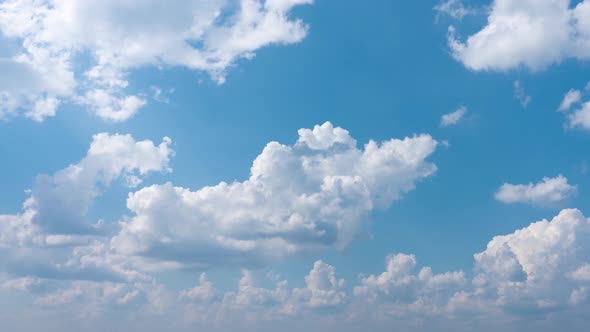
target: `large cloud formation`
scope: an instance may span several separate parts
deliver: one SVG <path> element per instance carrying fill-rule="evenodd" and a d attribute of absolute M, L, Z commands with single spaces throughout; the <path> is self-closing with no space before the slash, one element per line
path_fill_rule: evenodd
<path fill-rule="evenodd" d="M 571 0 L 494 0 L 491 6 L 486 26 L 462 42 L 457 39 L 455 27 L 450 26 L 449 31 L 449 43 L 453 56 L 467 67 L 473 70 L 507 70 L 522 66 L 532 70 L 541 70 L 552 64 L 559 63 L 564 60 L 572 58 L 586 60 L 590 58 L 590 1 L 586 0 L 580 2 L 573 6 Z"/>
<path fill-rule="evenodd" d="M 316 261 L 300 287 L 290 286 L 287 280 L 270 276 L 261 279 L 258 271 L 244 270 L 235 289 L 220 289 L 203 273 L 195 287 L 177 290 L 153 282 L 141 281 L 54 281 L 30 277 L 0 280 L 0 292 L 31 292 L 36 295 L 36 308 L 61 308 L 65 313 L 75 309 L 80 318 L 89 319 L 88 314 L 93 312 L 97 321 L 123 313 L 137 312 L 141 320 L 158 318 L 175 322 L 175 330 L 187 331 L 199 326 L 217 328 L 222 331 L 237 327 L 259 331 L 273 322 L 290 325 L 303 319 L 323 328 L 355 331 L 359 326 L 387 332 L 392 326 L 419 331 L 445 330 L 470 331 L 477 329 L 483 331 L 534 329 L 540 331 L 551 331 L 564 326 L 572 330 L 580 330 L 588 323 L 587 312 L 590 308 L 590 221 L 577 209 L 562 210 L 553 220 L 542 220 L 509 234 L 494 237 L 483 251 L 474 255 L 474 274 L 457 271 L 436 273 L 429 267 L 418 268 L 416 256 L 402 253 L 389 255 L 386 259 L 385 271 L 375 275 L 361 275 L 360 280 L 347 290 L 344 280 L 338 278 L 336 268 L 322 261 Z M 124 322 L 124 326 L 134 326 L 135 322 Z"/>
<path fill-rule="evenodd" d="M 381 143 L 370 141 L 361 150 L 347 131 L 328 122 L 312 129 L 299 129 L 299 140 L 292 146 L 270 142 L 252 164 L 250 178 L 242 182 L 224 183 L 194 191 L 169 184 L 146 187 L 130 195 L 126 206 L 135 214 L 112 241 L 113 248 L 118 252 L 145 258 L 150 261 L 182 266 L 218 264 L 261 264 L 297 254 L 330 247 L 343 250 L 355 239 L 365 234 L 370 212 L 376 208 L 384 208 L 414 188 L 416 182 L 432 175 L 437 168 L 426 160 L 434 151 L 438 143 L 428 135 L 389 140 Z"/>
<path fill-rule="evenodd" d="M 200 324 L 225 330 L 245 323 L 257 331 L 261 325 L 305 319 L 328 329 L 354 330 L 355 324 L 386 331 L 391 325 L 421 331 L 445 328 L 458 331 L 518 330 L 525 326 L 548 332 L 565 323 L 574 330 L 588 323 L 585 315 L 590 305 L 590 220 L 574 209 L 563 210 L 551 220 L 541 220 L 512 233 L 494 237 L 483 251 L 474 255 L 473 274 L 461 271 L 435 272 L 429 267 L 419 267 L 415 255 L 399 253 L 387 256 L 383 273 L 360 276 L 358 282 L 339 279 L 335 267 L 317 260 L 299 286 L 290 286 L 290 281 L 274 276 L 261 280 L 259 270 L 244 270 L 236 289 L 220 288 L 203 273 L 196 286 L 176 290 L 159 281 L 149 270 L 165 267 L 204 267 L 230 265 L 243 268 L 292 255 L 329 248 L 343 248 L 365 231 L 369 213 L 376 207 L 386 207 L 435 171 L 435 166 L 426 161 L 438 144 L 427 134 L 379 143 L 371 141 L 361 149 L 347 131 L 327 123 L 310 129 L 301 129 L 295 145 L 269 143 L 253 164 L 250 178 L 243 182 L 223 183 L 193 191 L 168 184 L 143 188 L 129 196 L 128 204 L 134 215 L 114 224 L 92 223 L 84 214 L 91 202 L 116 180 L 134 187 L 147 172 L 169 172 L 170 138 L 157 145 L 150 141 L 137 141 L 128 135 L 96 134 L 85 158 L 51 176 L 39 177 L 21 214 L 0 216 L 0 290 L 6 297 L 23 292 L 33 294 L 28 313 L 69 324 L 92 323 L 81 328 L 98 331 L 106 319 L 130 327 L 149 320 L 148 330 L 157 330 L 162 321 L 174 321 L 176 331 L 189 330 Z M 8 316 L 2 317 L 7 326 L 23 326 Z"/>
<path fill-rule="evenodd" d="M 89 106 L 100 118 L 111 121 L 123 121 L 133 116 L 146 101 L 143 95 L 127 95 L 125 90 L 129 84 L 126 77 L 129 71 L 146 66 L 170 67 L 179 66 L 194 70 L 208 72 L 218 82 L 224 82 L 226 69 L 242 58 L 252 58 L 257 50 L 267 45 L 297 43 L 307 34 L 307 27 L 301 20 L 289 18 L 289 13 L 294 6 L 309 4 L 314 0 L 216 0 L 203 1 L 183 0 L 166 1 L 162 0 L 99 0 L 87 1 L 65 0 L 10 0 L 0 3 L 0 45 L 4 49 L 0 56 L 0 68 L 3 74 L 0 80 L 0 119 L 14 114 L 19 110 L 24 110 L 26 115 L 36 121 L 55 115 L 56 110 L 63 101 Z"/>

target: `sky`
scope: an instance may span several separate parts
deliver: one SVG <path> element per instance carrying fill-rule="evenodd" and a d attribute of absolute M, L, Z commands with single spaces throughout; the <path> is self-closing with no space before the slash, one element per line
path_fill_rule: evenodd
<path fill-rule="evenodd" d="M 423 1 L 231 0 L 0 0 L 0 322 L 10 331 L 257 331 L 483 331 L 583 331 L 590 321 L 590 157 L 590 0 L 427 0 Z"/>

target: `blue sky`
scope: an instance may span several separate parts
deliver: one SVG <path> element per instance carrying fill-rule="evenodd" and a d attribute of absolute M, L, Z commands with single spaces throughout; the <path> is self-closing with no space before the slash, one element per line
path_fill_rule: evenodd
<path fill-rule="evenodd" d="M 31 331 L 72 326 L 97 332 L 133 328 L 155 330 L 173 320 L 173 330 L 212 329 L 229 332 L 244 323 L 253 330 L 300 329 L 301 319 L 320 330 L 472 330 L 566 328 L 578 330 L 587 323 L 590 272 L 588 167 L 589 117 L 590 1 L 374 1 L 270 0 L 158 1 L 7 1 L 0 2 L 0 154 L 4 156 L 0 176 L 0 286 L 2 318 L 14 330 Z"/>

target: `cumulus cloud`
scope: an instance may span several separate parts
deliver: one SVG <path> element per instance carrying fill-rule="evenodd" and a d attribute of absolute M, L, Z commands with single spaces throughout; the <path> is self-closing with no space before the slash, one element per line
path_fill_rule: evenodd
<path fill-rule="evenodd" d="M 535 184 L 531 183 L 524 185 L 523 184 L 517 185 L 506 183 L 501 186 L 495 194 L 496 200 L 506 203 L 528 203 L 543 206 L 549 206 L 562 203 L 573 196 L 577 190 L 576 186 L 570 185 L 564 176 L 560 175 L 554 178 L 544 177 L 542 181 Z"/>
<path fill-rule="evenodd" d="M 360 307 L 369 308 L 362 314 L 381 319 L 387 319 L 393 315 L 409 319 L 436 321 L 442 318 L 445 325 L 451 323 L 454 328 L 465 327 L 471 331 L 474 326 L 501 323 L 510 330 L 520 330 L 513 319 L 520 319 L 528 327 L 538 317 L 544 317 L 543 324 L 559 326 L 560 322 L 556 317 L 567 317 L 567 313 L 587 310 L 587 292 L 590 280 L 589 255 L 590 220 L 584 217 L 579 210 L 568 209 L 562 211 L 551 220 L 540 220 L 510 234 L 494 237 L 483 251 L 474 255 L 474 276 L 470 284 L 462 271 L 433 274 L 431 268 L 423 268 L 417 273 L 412 272 L 417 265 L 414 255 L 398 254 L 388 256 L 386 263 L 386 271 L 379 275 L 372 275 L 362 278 L 359 285 L 354 288 L 356 311 Z"/>
<path fill-rule="evenodd" d="M 564 0 L 540 1 L 534 0 L 494 0 L 491 6 L 486 26 L 479 31 L 468 37 L 465 42 L 458 40 L 455 28 L 451 26 L 449 30 L 449 43 L 453 56 L 468 68 L 476 71 L 485 70 L 507 70 L 519 67 L 525 67 L 531 70 L 541 70 L 552 64 L 559 63 L 567 59 L 575 59 L 586 60 L 590 58 L 590 1 L 586 0 L 577 3 L 572 8 L 572 0 Z"/>
<path fill-rule="evenodd" d="M 219 84 L 225 80 L 226 70 L 240 60 L 252 58 L 257 50 L 269 45 L 298 43 L 307 35 L 308 26 L 299 19 L 291 19 L 290 12 L 293 7 L 312 3 L 313 0 L 218 0 L 204 1 L 176 0 L 172 1 L 154 0 L 143 1 L 131 0 L 120 1 L 30 0 L 10 0 L 0 3 L 0 45 L 12 45 L 6 50 L 13 50 L 4 58 L 0 58 L 0 66 L 3 76 L 0 80 L 0 118 L 12 117 L 20 110 L 37 122 L 54 115 L 61 102 L 85 105 L 101 118 L 112 121 L 125 121 L 146 103 L 139 95 L 128 94 L 128 73 L 142 66 L 180 67 L 209 73 Z"/>
<path fill-rule="evenodd" d="M 316 261 L 312 269 L 305 278 L 306 288 L 297 288 L 293 290 L 293 295 L 295 299 L 296 303 L 303 304 L 304 307 L 316 309 L 322 309 L 338 307 L 343 305 L 347 301 L 347 296 L 343 288 L 345 283 L 344 279 L 336 279 L 336 268 L 321 261 Z"/>
<path fill-rule="evenodd" d="M 169 184 L 149 186 L 129 195 L 127 205 L 134 215 L 130 220 L 124 223 L 121 232 L 113 238 L 112 245 L 115 251 L 150 261 L 181 266 L 264 264 L 289 256 L 331 248 L 344 249 L 354 240 L 366 234 L 370 212 L 376 208 L 386 208 L 416 186 L 416 182 L 433 175 L 437 167 L 426 160 L 434 151 L 438 143 L 427 134 L 381 142 L 369 141 L 361 150 L 347 131 L 327 122 L 322 125 L 300 130 L 298 141 L 293 145 L 284 145 L 277 142 L 268 143 L 251 167 L 249 179 L 242 182 L 222 183 L 193 191 Z"/>
<path fill-rule="evenodd" d="M 362 278 L 359 285 L 354 288 L 354 295 L 374 309 L 370 314 L 375 316 L 391 314 L 400 316 L 410 313 L 414 314 L 421 312 L 425 317 L 434 312 L 435 308 L 445 305 L 452 295 L 466 284 L 466 277 L 462 271 L 456 271 L 439 274 L 433 274 L 431 267 L 423 267 L 419 271 L 415 271 L 417 263 L 415 255 L 399 254 L 387 256 L 386 263 L 386 270 L 378 275 L 372 275 Z"/>
<path fill-rule="evenodd" d="M 259 331 L 265 322 L 290 323 L 303 319 L 317 326 L 348 328 L 359 325 L 377 330 L 387 330 L 394 326 L 420 331 L 445 330 L 467 331 L 483 327 L 483 331 L 493 331 L 499 328 L 509 331 L 522 330 L 522 326 L 538 326 L 538 331 L 552 331 L 568 319 L 568 326 L 585 326 L 584 315 L 573 316 L 577 322 L 572 322 L 570 314 L 587 311 L 590 282 L 590 247 L 590 221 L 576 209 L 562 210 L 553 220 L 542 220 L 509 234 L 494 237 L 483 251 L 474 255 L 474 276 L 470 281 L 463 271 L 436 273 L 429 267 L 418 268 L 415 255 L 393 254 L 386 258 L 385 272 L 361 277 L 350 293 L 344 288 L 344 280 L 337 277 L 336 268 L 321 261 L 316 261 L 306 277 L 303 288 L 291 287 L 286 280 L 272 279 L 275 284 L 265 287 L 255 271 L 243 270 L 236 289 L 224 290 L 216 287 L 206 274 L 201 274 L 196 287 L 175 291 L 153 281 L 138 279 L 134 281 L 50 280 L 28 277 L 8 279 L 0 274 L 0 292 L 30 292 L 35 294 L 35 306 L 70 312 L 76 307 L 76 319 L 113 319 L 113 312 L 123 313 L 121 322 L 126 326 L 134 325 L 128 319 L 132 311 L 138 313 L 137 319 L 144 314 L 156 320 L 175 321 L 175 330 L 194 329 L 196 323 L 227 330 L 234 326 L 249 327 Z"/>
<path fill-rule="evenodd" d="M 465 116 L 467 112 L 467 108 L 463 106 L 459 107 L 456 111 L 446 114 L 441 117 L 440 126 L 442 127 L 446 127 L 450 126 L 455 125 L 462 121 Z"/>
<path fill-rule="evenodd" d="M 474 284 L 483 298 L 490 297 L 506 311 L 518 314 L 528 312 L 549 312 L 563 309 L 568 305 L 571 295 L 588 283 L 584 278 L 589 256 L 588 242 L 590 234 L 590 223 L 579 210 L 570 209 L 561 211 L 552 221 L 544 220 L 532 224 L 511 234 L 496 237 L 488 243 L 486 250 L 475 255 L 475 269 L 477 273 L 474 279 Z"/>

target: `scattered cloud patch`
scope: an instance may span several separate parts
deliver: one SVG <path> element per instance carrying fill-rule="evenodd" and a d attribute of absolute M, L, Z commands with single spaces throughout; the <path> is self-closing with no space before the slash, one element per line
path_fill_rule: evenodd
<path fill-rule="evenodd" d="M 577 192 L 577 187 L 569 184 L 567 178 L 561 175 L 554 178 L 544 177 L 542 181 L 535 184 L 532 183 L 515 185 L 507 183 L 503 184 L 494 195 L 497 200 L 506 203 L 527 203 L 542 206 L 550 206 L 563 203 L 573 196 Z"/>
<path fill-rule="evenodd" d="M 582 98 L 582 94 L 579 90 L 573 89 L 571 89 L 565 94 L 563 99 L 559 107 L 558 111 L 566 111 L 570 110 L 573 105 L 579 104 Z"/>
<path fill-rule="evenodd" d="M 462 0 L 443 0 L 437 5 L 433 8 L 437 13 L 437 19 L 442 15 L 446 15 L 451 17 L 457 20 L 462 20 L 466 16 L 470 15 L 474 15 L 478 12 L 475 9 L 466 7 Z"/>
<path fill-rule="evenodd" d="M 456 110 L 456 111 L 446 114 L 441 117 L 440 126 L 443 127 L 447 127 L 455 125 L 461 122 L 464 118 L 468 111 L 466 107 L 462 106 L 461 107 Z"/>
<path fill-rule="evenodd" d="M 514 96 L 516 100 L 520 103 L 523 108 L 527 108 L 530 103 L 531 103 L 532 99 L 532 97 L 528 95 L 527 94 L 523 85 L 520 80 L 515 80 L 513 86 L 514 84 Z"/>
<path fill-rule="evenodd" d="M 559 106 L 558 111 L 566 114 L 566 126 L 569 128 L 574 128 L 578 127 L 586 130 L 590 129 L 590 108 L 589 91 L 587 87 L 583 90 L 571 89 L 564 96 L 562 101 Z"/>

